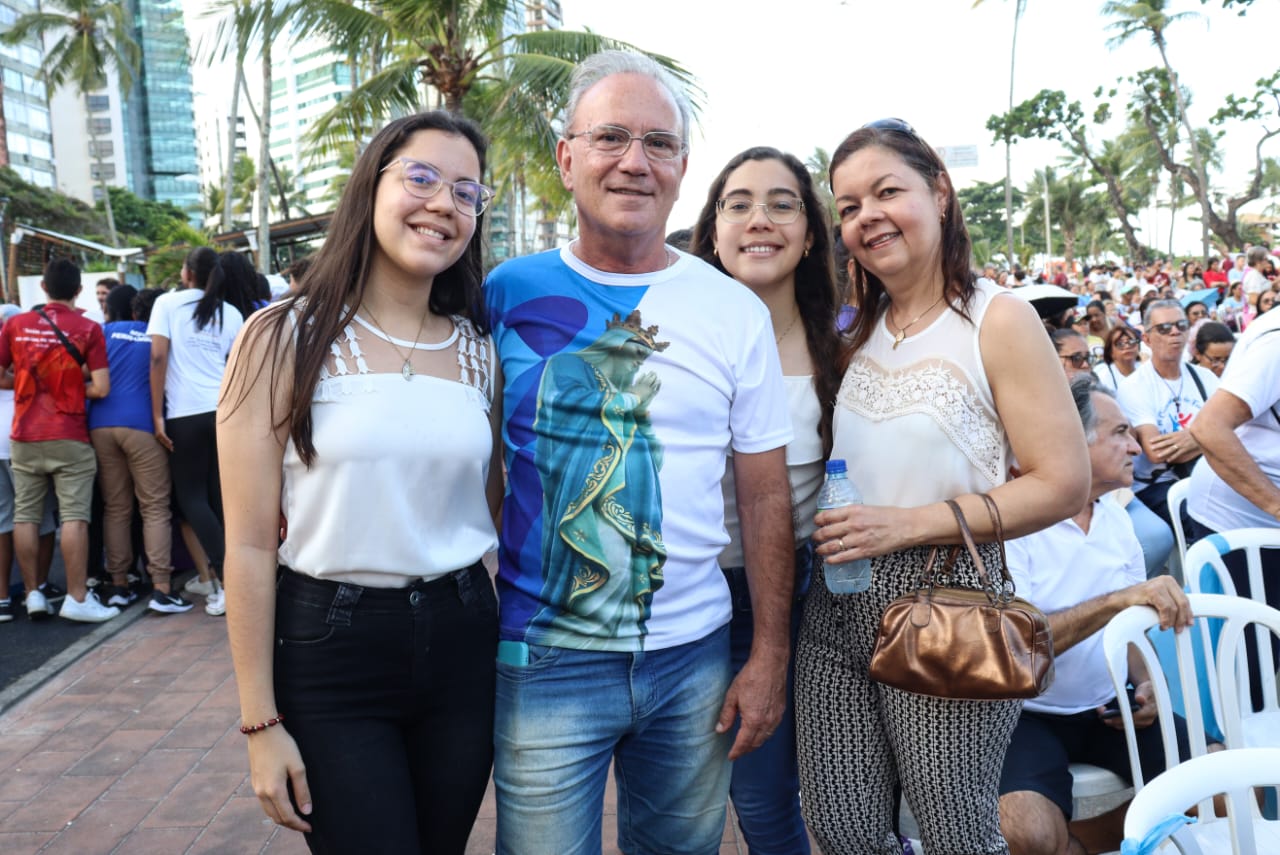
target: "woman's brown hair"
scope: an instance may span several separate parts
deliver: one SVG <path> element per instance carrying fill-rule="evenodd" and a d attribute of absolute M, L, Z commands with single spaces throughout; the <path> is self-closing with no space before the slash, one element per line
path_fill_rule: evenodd
<path fill-rule="evenodd" d="M 946 189 L 945 217 L 941 226 L 941 263 L 945 296 L 951 309 L 970 321 L 968 310 L 975 289 L 975 277 L 971 268 L 971 243 L 953 184 L 941 159 L 933 147 L 927 143 L 906 123 L 896 119 L 874 122 L 853 132 L 842 141 L 831 156 L 829 178 L 833 182 L 835 171 L 854 154 L 868 147 L 879 146 L 896 154 L 923 179 L 931 190 Z M 840 361 L 841 373 L 855 353 L 867 342 L 889 301 L 882 282 L 851 255 L 851 288 L 858 311 L 847 337 Z"/>
<path fill-rule="evenodd" d="M 806 336 L 807 347 L 813 367 L 813 384 L 823 412 L 817 428 L 823 442 L 824 456 L 830 452 L 831 440 L 830 430 L 835 400 L 841 378 L 837 365 L 841 341 L 836 322 L 839 301 L 835 280 L 832 249 L 832 230 L 827 219 L 825 206 L 818 197 L 808 170 L 797 158 L 771 147 L 752 147 L 733 157 L 712 182 L 703 208 L 696 221 L 689 251 L 727 274 L 715 250 L 714 241 L 717 206 L 730 174 L 747 161 L 776 160 L 789 170 L 797 182 L 812 244 L 797 265 L 795 272 L 795 297 Z"/>
<path fill-rule="evenodd" d="M 326 240 L 303 277 L 298 292 L 265 309 L 262 324 L 252 331 L 269 337 L 268 353 L 279 354 L 281 342 L 292 336 L 294 363 L 288 410 L 273 421 L 277 428 L 287 423 L 301 460 L 309 467 L 316 454 L 312 438 L 311 402 L 323 363 L 340 331 L 352 322 L 365 294 L 376 243 L 372 217 L 381 172 L 416 132 L 434 130 L 465 138 L 475 147 L 483 176 L 487 143 L 478 126 L 469 120 L 441 110 L 399 118 L 381 129 L 358 158 L 329 225 Z M 429 307 L 432 314 L 466 316 L 482 333 L 487 327 L 481 305 L 483 273 L 480 239 L 483 229 L 482 215 L 477 217 L 475 233 L 459 260 L 433 278 Z M 247 372 L 259 372 L 264 366 L 236 365 L 241 382 L 227 384 L 248 391 Z M 273 359 L 270 378 L 273 387 L 280 372 L 279 359 Z"/>

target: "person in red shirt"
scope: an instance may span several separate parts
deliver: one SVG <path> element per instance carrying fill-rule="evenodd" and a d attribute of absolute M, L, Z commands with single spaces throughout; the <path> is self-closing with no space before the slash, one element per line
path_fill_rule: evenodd
<path fill-rule="evenodd" d="M 13 318 L 0 331 L 0 368 L 13 367 L 15 402 L 11 449 L 15 497 L 14 545 L 24 582 L 28 617 L 39 618 L 49 615 L 48 603 L 37 587 L 38 528 L 50 478 L 57 497 L 62 521 L 61 546 L 66 572 L 68 593 L 58 614 L 70 620 L 100 622 L 119 615 L 119 609 L 103 605 L 87 593 L 86 579 L 90 507 L 96 460 L 87 428 L 86 399 L 103 398 L 110 390 L 104 334 L 100 325 L 79 315 L 73 304 L 81 289 L 80 270 L 69 260 L 55 259 L 47 265 L 41 285 L 50 302 Z"/>
<path fill-rule="evenodd" d="M 1203 278 L 1206 287 L 1213 287 L 1218 289 L 1221 295 L 1225 295 L 1226 287 L 1228 283 L 1228 276 L 1226 272 L 1221 259 L 1216 256 L 1211 256 L 1208 262 L 1208 269 L 1204 271 Z M 1225 263 L 1230 264 L 1229 260 Z"/>

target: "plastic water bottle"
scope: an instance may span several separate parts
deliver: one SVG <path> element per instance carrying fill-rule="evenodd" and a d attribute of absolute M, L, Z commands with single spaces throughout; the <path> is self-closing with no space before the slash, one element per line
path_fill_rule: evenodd
<path fill-rule="evenodd" d="M 831 459 L 826 464 L 826 477 L 818 495 L 817 508 L 823 510 L 838 508 L 862 503 L 862 499 L 854 484 L 848 479 L 846 462 L 842 459 Z M 850 562 L 834 564 L 824 560 L 824 578 L 828 589 L 834 594 L 850 594 L 863 592 L 869 588 L 871 579 L 871 564 L 869 559 L 860 559 Z"/>

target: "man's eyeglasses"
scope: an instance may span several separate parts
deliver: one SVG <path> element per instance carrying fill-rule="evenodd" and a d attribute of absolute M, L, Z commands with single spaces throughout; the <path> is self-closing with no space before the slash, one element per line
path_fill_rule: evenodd
<path fill-rule="evenodd" d="M 446 184 L 450 187 L 454 205 L 458 212 L 474 217 L 482 213 L 494 196 L 494 191 L 479 182 L 468 180 L 452 182 L 446 181 L 438 168 L 428 163 L 402 157 L 388 164 L 379 172 L 384 172 L 396 165 L 400 166 L 402 171 L 401 182 L 406 191 L 415 197 L 424 199 L 434 197 Z"/>
<path fill-rule="evenodd" d="M 748 222 L 757 207 L 763 209 L 767 218 L 775 224 L 781 225 L 795 222 L 804 210 L 804 204 L 800 199 L 789 195 L 779 195 L 764 203 L 757 203 L 745 196 L 732 196 L 719 199 L 716 203 L 717 210 L 726 222 L 738 224 Z"/>
<path fill-rule="evenodd" d="M 1088 367 L 1090 363 L 1090 356 L 1086 353 L 1074 353 L 1070 354 L 1059 354 L 1059 358 L 1070 363 L 1074 368 L 1081 369 Z"/>
<path fill-rule="evenodd" d="M 1155 324 L 1151 327 L 1152 331 L 1164 336 L 1170 335 L 1175 329 L 1180 332 L 1186 332 L 1190 326 L 1185 319 L 1174 322 Z"/>
<path fill-rule="evenodd" d="M 609 156 L 623 156 L 635 139 L 641 140 L 642 149 L 649 159 L 663 161 L 675 159 L 685 153 L 685 145 L 680 136 L 674 133 L 665 131 L 651 131 L 642 135 L 635 135 L 626 128 L 608 124 L 595 126 L 585 131 L 565 133 L 565 140 L 571 140 L 581 137 L 586 139 L 589 147 L 602 154 Z"/>

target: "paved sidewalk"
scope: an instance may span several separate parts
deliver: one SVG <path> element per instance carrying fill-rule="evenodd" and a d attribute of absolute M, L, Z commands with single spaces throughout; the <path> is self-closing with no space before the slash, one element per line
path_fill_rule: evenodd
<path fill-rule="evenodd" d="M 163 855 L 198 853 L 302 855 L 308 851 L 300 834 L 275 827 L 263 814 L 249 784 L 244 737 L 238 731 L 239 706 L 223 619 L 204 615 L 200 597 L 196 608 L 186 614 L 166 616 L 145 615 L 90 649 L 0 716 L 0 851 L 9 855 L 36 853 Z M 468 847 L 468 855 L 492 853 L 495 819 L 490 789 Z M 616 853 L 613 786 L 606 793 L 604 836 L 606 853 Z M 727 823 L 721 853 L 740 853 L 735 824 Z"/>

